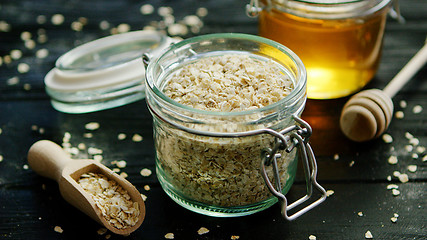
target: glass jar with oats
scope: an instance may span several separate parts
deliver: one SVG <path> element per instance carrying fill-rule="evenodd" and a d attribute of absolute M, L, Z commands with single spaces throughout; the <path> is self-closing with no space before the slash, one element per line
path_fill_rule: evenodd
<path fill-rule="evenodd" d="M 337 0 L 333 1 L 325 0 L 251 0 L 251 4 L 248 9 L 250 15 L 259 15 L 259 35 L 279 42 L 290 48 L 301 58 L 307 69 L 308 79 L 307 85 L 308 97 L 315 99 L 326 99 L 343 97 L 356 92 L 362 88 L 374 77 L 379 65 L 387 14 L 391 8 L 392 0 Z"/>
<path fill-rule="evenodd" d="M 206 35 L 188 39 L 170 46 L 156 59 L 144 54 L 144 61 L 146 68 L 146 97 L 148 106 L 153 116 L 154 139 L 155 143 L 157 176 L 165 192 L 177 203 L 190 210 L 207 215 L 224 217 L 248 215 L 266 209 L 278 201 L 282 202 L 284 218 L 294 219 L 325 199 L 325 191 L 316 181 L 316 163 L 308 141 L 311 131 L 310 126 L 300 119 L 306 100 L 306 71 L 300 59 L 291 50 L 276 42 L 253 35 L 227 33 Z M 308 193 L 295 204 L 288 205 L 285 195 L 289 190 L 295 178 L 298 158 L 302 160 L 305 169 Z M 313 187 L 319 190 L 321 197 L 292 215 L 288 214 L 288 210 L 310 198 Z"/>

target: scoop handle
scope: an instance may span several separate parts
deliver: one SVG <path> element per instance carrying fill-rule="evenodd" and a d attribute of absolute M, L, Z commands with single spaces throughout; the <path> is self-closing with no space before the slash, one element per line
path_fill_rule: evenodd
<path fill-rule="evenodd" d="M 27 158 L 30 166 L 36 173 L 42 176 L 58 181 L 62 175 L 62 171 L 71 160 L 69 156 L 66 153 L 60 146 L 53 142 L 48 140 L 40 140 L 32 145 L 29 150 Z"/>

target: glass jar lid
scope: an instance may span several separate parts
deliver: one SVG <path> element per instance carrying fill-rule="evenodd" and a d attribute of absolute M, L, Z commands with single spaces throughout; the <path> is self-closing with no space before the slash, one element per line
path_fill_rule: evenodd
<path fill-rule="evenodd" d="M 142 30 L 109 36 L 86 43 L 71 50 L 58 58 L 54 68 L 46 75 L 44 80 L 47 93 L 50 95 L 53 107 L 59 111 L 69 113 L 83 113 L 97 111 L 115 107 L 130 103 L 141 99 L 145 97 L 145 87 L 144 83 L 145 71 L 141 58 L 144 53 L 150 53 L 150 55 L 155 56 L 162 50 L 172 43 L 172 39 L 156 31 Z"/>

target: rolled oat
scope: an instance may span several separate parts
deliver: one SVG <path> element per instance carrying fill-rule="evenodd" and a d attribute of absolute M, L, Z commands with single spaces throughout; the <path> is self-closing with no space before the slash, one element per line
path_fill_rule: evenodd
<path fill-rule="evenodd" d="M 254 136 L 234 138 L 219 138 L 196 135 L 163 126 L 156 131 L 156 148 L 158 161 L 161 169 L 167 179 L 180 193 L 191 199 L 211 205 L 224 207 L 235 206 L 242 206 L 259 202 L 268 199 L 271 195 L 260 173 L 261 152 L 268 146 L 272 146 L 275 140 L 273 136 L 263 134 Z M 176 102 L 201 110 L 217 112 L 234 112 L 258 109 L 277 102 L 286 97 L 294 87 L 292 81 L 274 64 L 270 61 L 264 61 L 244 55 L 223 55 L 225 56 L 206 57 L 185 66 L 176 74 L 170 78 L 163 90 L 165 94 Z M 210 126 L 194 126 L 222 132 L 251 130 L 251 126 L 236 126 L 235 121 L 219 120 L 213 119 Z M 278 161 L 280 180 L 283 184 L 290 179 L 289 167 L 295 158 L 295 151 L 288 154 L 283 151 L 282 156 Z M 269 176 L 271 176 L 271 169 L 267 169 Z"/>
<path fill-rule="evenodd" d="M 293 88 L 293 84 L 291 80 L 278 69 L 275 65 L 270 62 L 258 60 L 245 55 L 227 55 L 223 56 L 204 58 L 194 63 L 187 65 L 177 74 L 172 77 L 164 89 L 165 94 L 176 102 L 202 110 L 228 112 L 248 110 L 260 108 L 274 103 L 282 99 L 288 95 Z"/>
<path fill-rule="evenodd" d="M 126 190 L 125 190 L 114 181 L 107 178 L 105 175 L 97 173 L 88 173 L 82 174 L 77 183 L 89 194 L 95 203 L 96 206 L 100 211 L 102 215 L 110 224 L 118 229 L 122 229 L 133 226 L 137 223 L 140 213 L 140 208 L 137 202 L 133 202 Z"/>

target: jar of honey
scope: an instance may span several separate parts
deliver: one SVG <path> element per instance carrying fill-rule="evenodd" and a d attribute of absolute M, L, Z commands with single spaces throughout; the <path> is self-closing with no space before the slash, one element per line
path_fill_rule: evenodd
<path fill-rule="evenodd" d="M 259 35 L 279 42 L 287 46 L 301 58 L 307 70 L 307 84 L 308 97 L 314 99 L 327 99 L 343 97 L 351 94 L 361 89 L 374 77 L 379 65 L 380 58 L 387 13 L 391 8 L 392 0 L 339 0 L 335 1 L 315 0 L 261 0 L 260 2 L 252 0 L 249 10 L 249 15 L 259 15 Z"/>

